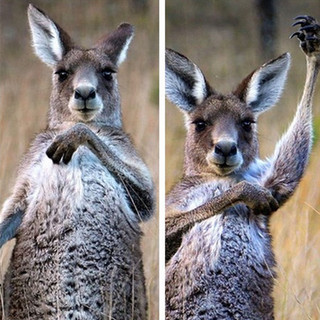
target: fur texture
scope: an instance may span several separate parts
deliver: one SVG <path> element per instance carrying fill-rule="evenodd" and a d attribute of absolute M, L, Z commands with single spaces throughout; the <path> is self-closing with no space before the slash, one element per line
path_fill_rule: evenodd
<path fill-rule="evenodd" d="M 249 75 L 231 95 L 220 95 L 213 91 L 201 102 L 197 104 L 195 84 L 200 78 L 194 74 L 194 64 L 185 57 L 171 50 L 167 52 L 167 75 L 169 79 L 168 86 L 173 86 L 167 93 L 168 98 L 185 113 L 187 132 L 185 151 L 184 176 L 168 195 L 166 203 L 166 256 L 167 260 L 166 275 L 166 320 L 183 319 L 193 320 L 204 319 L 228 319 L 267 320 L 274 319 L 272 294 L 275 262 L 271 245 L 271 237 L 269 231 L 269 216 L 293 194 L 305 170 L 311 147 L 311 136 L 312 102 L 320 61 L 319 27 L 313 17 L 299 17 L 302 28 L 296 34 L 301 42 L 301 46 L 307 57 L 307 76 L 303 95 L 291 126 L 277 145 L 273 156 L 270 160 L 262 161 L 258 158 L 258 145 L 255 122 L 259 114 L 276 103 L 282 91 L 289 65 L 289 55 L 285 54 L 261 67 Z M 221 141 L 234 143 L 232 149 L 225 143 L 221 148 Z M 239 152 L 242 156 L 243 162 L 235 157 Z M 190 97 L 185 97 L 190 86 Z M 186 101 L 193 104 L 186 107 Z"/>
<path fill-rule="evenodd" d="M 37 136 L 22 161 L 13 194 L 6 202 L 1 213 L 1 242 L 15 238 L 4 245 L 1 258 L 2 276 L 6 271 L 12 253 L 11 263 L 4 282 L 4 306 L 3 315 L 5 320 L 40 319 L 142 319 L 147 319 L 147 307 L 140 241 L 141 237 L 140 222 L 149 218 L 153 212 L 153 185 L 147 168 L 135 150 L 130 139 L 122 129 L 120 101 L 116 77 L 117 67 L 124 58 L 133 34 L 132 26 L 123 24 L 92 49 L 84 50 L 74 46 L 69 36 L 43 12 L 30 5 L 29 10 L 29 19 L 36 52 L 42 60 L 53 68 L 53 85 L 47 129 Z"/>

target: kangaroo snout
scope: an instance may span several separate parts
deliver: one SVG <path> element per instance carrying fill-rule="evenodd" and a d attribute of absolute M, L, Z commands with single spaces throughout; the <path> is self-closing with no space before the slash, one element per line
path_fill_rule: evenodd
<path fill-rule="evenodd" d="M 236 142 L 229 140 L 221 140 L 213 145 L 213 149 L 207 156 L 207 161 L 209 165 L 213 166 L 213 167 L 217 174 L 222 175 L 229 174 L 241 166 L 243 162 L 243 158 L 241 154 L 238 149 Z"/>
<path fill-rule="evenodd" d="M 92 119 L 103 109 L 103 104 L 100 96 L 97 91 L 97 88 L 93 84 L 86 81 L 87 82 L 78 83 L 74 86 L 73 93 L 71 96 L 69 103 L 69 107 L 72 113 L 76 115 L 83 121 L 87 121 Z"/>
<path fill-rule="evenodd" d="M 88 100 L 95 99 L 96 95 L 96 91 L 94 87 L 90 86 L 83 86 L 85 85 L 77 87 L 74 91 L 74 98 L 77 99 L 85 101 Z"/>
<path fill-rule="evenodd" d="M 221 156 L 226 158 L 237 154 L 237 147 L 235 142 L 229 141 L 221 141 L 215 145 L 214 152 L 216 155 Z"/>

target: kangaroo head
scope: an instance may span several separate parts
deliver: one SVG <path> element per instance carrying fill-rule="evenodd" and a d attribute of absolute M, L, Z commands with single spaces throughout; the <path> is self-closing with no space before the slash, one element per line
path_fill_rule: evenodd
<path fill-rule="evenodd" d="M 233 93 L 226 95 L 219 94 L 211 88 L 198 66 L 184 56 L 168 48 L 166 52 L 166 94 L 169 100 L 180 108 L 185 115 L 185 120 L 187 131 L 187 136 L 185 146 L 185 175 L 208 173 L 223 176 L 238 174 L 246 170 L 250 164 L 258 155 L 258 144 L 256 122 L 259 114 L 273 106 L 279 99 L 284 86 L 290 62 L 290 57 L 288 53 L 284 54 L 278 58 L 263 65 L 244 79 Z"/>
<path fill-rule="evenodd" d="M 65 122 L 95 122 L 121 128 L 122 123 L 120 105 L 120 100 L 116 75 L 120 64 L 125 60 L 127 50 L 133 36 L 134 31 L 131 25 L 123 23 L 113 32 L 101 40 L 92 49 L 83 49 L 75 45 L 67 33 L 44 13 L 32 5 L 29 4 L 28 15 L 34 49 L 37 56 L 53 70 L 53 88 L 50 101 L 49 122 L 49 127 L 54 127 Z"/>

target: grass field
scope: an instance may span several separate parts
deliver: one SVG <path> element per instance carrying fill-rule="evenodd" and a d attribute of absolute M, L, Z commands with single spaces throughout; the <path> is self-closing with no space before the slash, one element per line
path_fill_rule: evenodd
<path fill-rule="evenodd" d="M 128 53 L 127 61 L 120 67 L 119 80 L 122 99 L 124 122 L 126 130 L 132 137 L 138 150 L 150 168 L 156 187 L 158 183 L 158 2 L 154 0 L 148 1 L 146 6 L 136 7 L 140 3 L 146 2 L 126 0 L 115 1 L 99 0 L 92 1 L 76 0 L 69 1 L 65 0 L 50 1 L 44 0 L 33 0 L 34 4 L 44 10 L 71 34 L 75 41 L 86 47 L 92 46 L 104 34 L 113 30 L 122 22 L 128 22 L 135 25 L 136 34 Z M 17 166 L 22 156 L 35 134 L 45 127 L 46 116 L 51 88 L 51 71 L 33 54 L 30 42 L 26 11 L 29 1 L 21 0 L 0 0 L 0 204 L 6 199 L 15 180 Z M 144 261 L 150 310 L 148 319 L 158 319 L 158 228 L 157 217 L 143 226 L 145 236 L 143 240 Z"/>
<path fill-rule="evenodd" d="M 185 0 L 183 7 L 179 0 L 171 0 L 166 3 L 166 45 L 186 55 L 199 65 L 214 88 L 223 93 L 231 91 L 249 73 L 264 62 L 259 47 L 258 19 L 254 0 L 245 1 L 203 1 Z M 275 314 L 277 319 L 320 319 L 320 177 L 319 173 L 320 163 L 320 145 L 319 141 L 320 123 L 320 82 L 319 80 L 314 104 L 314 126 L 315 132 L 314 145 L 309 166 L 304 178 L 293 198 L 273 216 L 271 223 L 274 249 L 278 263 L 278 275 L 274 294 L 276 306 Z M 277 55 L 287 51 L 292 55 L 292 66 L 282 99 L 275 108 L 260 117 L 259 124 L 259 136 L 261 148 L 261 157 L 271 155 L 276 142 L 287 127 L 293 117 L 297 103 L 302 93 L 305 76 L 305 59 L 299 48 L 297 39 L 289 40 L 289 35 L 295 30 L 291 26 L 292 18 L 300 14 L 310 14 L 320 19 L 319 2 L 314 0 L 300 1 L 281 0 L 276 2 L 278 28 Z M 167 191 L 178 180 L 182 173 L 183 147 L 185 133 L 182 114 L 171 104 L 167 102 L 166 111 L 166 185 Z"/>

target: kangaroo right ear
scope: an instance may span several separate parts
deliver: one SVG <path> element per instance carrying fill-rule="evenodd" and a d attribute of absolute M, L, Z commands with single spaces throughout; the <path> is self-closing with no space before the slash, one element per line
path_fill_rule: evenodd
<path fill-rule="evenodd" d="M 134 35 L 134 27 L 127 23 L 122 23 L 117 29 L 98 42 L 97 47 L 102 49 L 117 66 L 118 66 L 126 59 L 127 51 L 132 40 Z"/>
<path fill-rule="evenodd" d="M 195 109 L 196 106 L 200 104 L 208 97 L 212 90 L 208 84 L 201 70 L 190 60 L 181 54 L 170 49 L 166 49 L 166 53 L 165 86 L 167 98 L 174 104 L 176 105 L 184 111 L 189 112 Z"/>
<path fill-rule="evenodd" d="M 50 67 L 54 67 L 62 58 L 73 46 L 71 39 L 67 33 L 47 16 L 46 14 L 31 4 L 30 3 L 28 10 L 28 18 L 31 31 L 33 46 L 38 57 L 45 63 Z"/>
<path fill-rule="evenodd" d="M 285 53 L 279 57 L 263 65 L 243 80 L 234 93 L 237 96 L 249 106 L 254 113 L 259 114 L 276 104 L 280 97 L 283 90 L 290 64 L 290 53 Z"/>

